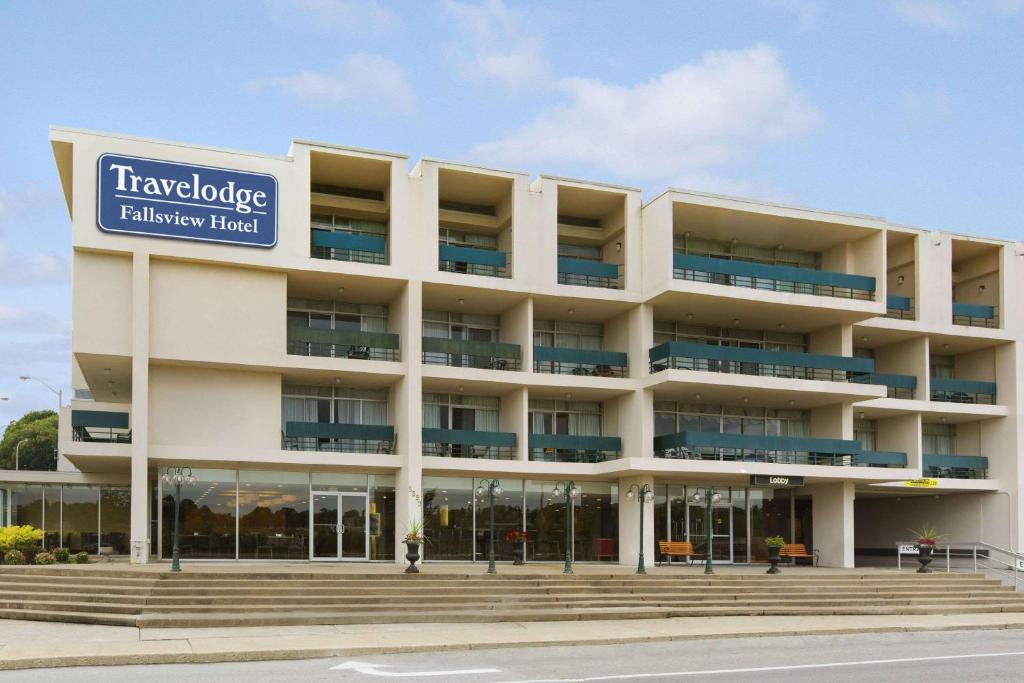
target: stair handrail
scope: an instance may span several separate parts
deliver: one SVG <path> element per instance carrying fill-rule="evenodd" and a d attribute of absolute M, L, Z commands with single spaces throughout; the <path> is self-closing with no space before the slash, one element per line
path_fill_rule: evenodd
<path fill-rule="evenodd" d="M 983 541 L 948 541 L 935 546 L 937 550 L 939 545 L 945 546 L 947 572 L 950 571 L 950 549 L 970 550 L 973 562 L 974 573 L 978 572 L 979 567 L 1012 578 L 1014 590 L 1019 590 L 1018 586 L 1020 581 L 1024 580 L 1020 575 L 1024 570 L 1024 553 L 1002 547 Z M 898 568 L 901 568 L 901 559 L 900 546 L 915 544 L 910 542 L 897 543 Z M 994 552 L 1008 559 L 1007 563 L 993 558 Z M 979 550 L 988 551 L 987 555 L 983 552 L 979 557 Z"/>

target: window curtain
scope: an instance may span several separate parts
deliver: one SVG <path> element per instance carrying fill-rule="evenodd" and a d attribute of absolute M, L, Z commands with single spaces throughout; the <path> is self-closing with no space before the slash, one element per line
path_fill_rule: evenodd
<path fill-rule="evenodd" d="M 375 425 L 385 425 L 389 423 L 388 418 L 388 406 L 386 401 L 376 401 L 368 400 L 362 402 L 362 424 Z"/>
<path fill-rule="evenodd" d="M 449 338 L 449 324 L 447 323 L 428 321 L 424 320 L 423 325 L 423 333 L 425 337 L 446 339 Z"/>
<path fill-rule="evenodd" d="M 285 423 L 290 422 L 317 422 L 317 399 L 284 397 L 282 401 L 282 432 L 285 432 Z"/>
<path fill-rule="evenodd" d="M 591 436 L 601 436 L 601 416 L 596 414 L 570 413 L 568 416 L 569 435 Z"/>
<path fill-rule="evenodd" d="M 475 412 L 475 419 L 476 431 L 483 431 L 494 432 L 498 431 L 498 424 L 499 416 L 497 411 L 491 410 L 477 409 Z"/>
<path fill-rule="evenodd" d="M 351 399 L 337 399 L 335 402 L 335 411 L 334 422 L 340 424 L 363 424 L 361 406 L 362 401 Z"/>
<path fill-rule="evenodd" d="M 428 428 L 442 428 L 442 411 L 446 412 L 447 408 L 436 404 L 423 404 L 422 409 L 422 415 L 423 427 Z"/>

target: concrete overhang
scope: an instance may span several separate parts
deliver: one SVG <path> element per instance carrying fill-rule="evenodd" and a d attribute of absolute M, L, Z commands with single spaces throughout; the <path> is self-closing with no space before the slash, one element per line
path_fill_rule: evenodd
<path fill-rule="evenodd" d="M 875 419 L 920 413 L 924 422 L 945 422 L 954 424 L 958 423 L 971 422 L 1009 416 L 1009 409 L 1004 405 L 993 405 L 953 403 L 903 399 L 881 398 L 854 404 L 854 411 L 858 418 L 862 412 L 865 419 Z"/>
<path fill-rule="evenodd" d="M 643 388 L 653 390 L 656 400 L 695 401 L 733 405 L 742 405 L 744 400 L 752 406 L 768 408 L 796 408 L 803 409 L 844 402 L 862 401 L 884 397 L 887 390 L 884 386 L 855 383 L 781 378 L 750 375 L 669 369 L 646 376 L 642 382 Z M 696 398 L 695 394 L 700 394 L 700 399 Z"/>

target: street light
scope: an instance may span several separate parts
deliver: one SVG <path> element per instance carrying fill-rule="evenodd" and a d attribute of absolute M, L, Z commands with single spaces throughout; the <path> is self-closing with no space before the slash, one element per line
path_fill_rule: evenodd
<path fill-rule="evenodd" d="M 559 481 L 554 485 L 553 494 L 556 498 L 564 496 L 566 508 L 565 531 L 566 535 L 565 562 L 563 572 L 565 574 L 573 574 L 572 563 L 572 508 L 573 500 L 579 495 L 579 490 L 574 481 L 563 482 Z"/>
<path fill-rule="evenodd" d="M 18 378 L 22 381 L 35 381 L 41 384 L 57 396 L 58 400 L 57 420 L 58 440 L 57 455 L 58 463 L 59 465 L 59 420 L 60 411 L 63 405 L 62 393 L 62 389 L 57 389 L 40 379 L 32 376 L 23 375 Z"/>
<path fill-rule="evenodd" d="M 653 490 L 649 484 L 645 483 L 641 485 L 632 484 L 627 491 L 627 497 L 631 500 L 637 499 L 640 506 L 639 545 L 639 553 L 637 574 L 646 574 L 644 555 L 644 503 L 649 503 L 653 501 L 654 497 Z"/>
<path fill-rule="evenodd" d="M 495 496 L 502 494 L 502 489 L 499 481 L 495 479 L 485 479 L 480 481 L 476 489 L 477 497 L 482 497 L 486 491 L 489 495 L 489 502 L 490 506 L 489 517 L 489 553 L 488 574 L 496 574 L 495 553 L 495 520 L 494 516 Z"/>
<path fill-rule="evenodd" d="M 21 445 L 29 440 L 28 438 L 24 438 L 17 443 L 16 446 L 15 471 L 19 470 L 19 457 L 20 449 Z"/>
<path fill-rule="evenodd" d="M 707 543 L 705 553 L 706 557 L 704 574 L 709 575 L 713 574 L 712 563 L 712 542 L 713 520 L 713 504 L 721 501 L 721 495 L 716 491 L 714 487 L 707 487 L 703 490 L 697 489 L 690 500 L 696 504 L 700 504 L 705 498 L 707 503 L 705 524 L 707 531 Z"/>
<path fill-rule="evenodd" d="M 194 486 L 197 480 L 189 467 L 168 467 L 160 480 L 166 485 L 175 485 L 172 560 L 171 572 L 180 572 L 179 532 L 180 520 L 180 497 L 182 485 Z"/>

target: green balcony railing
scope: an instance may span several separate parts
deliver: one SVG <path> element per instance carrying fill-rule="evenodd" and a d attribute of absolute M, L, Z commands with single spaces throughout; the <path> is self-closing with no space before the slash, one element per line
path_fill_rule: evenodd
<path fill-rule="evenodd" d="M 931 401 L 979 404 L 994 404 L 996 399 L 996 383 L 992 382 L 932 377 L 930 381 L 930 397 Z"/>
<path fill-rule="evenodd" d="M 285 424 L 282 448 L 288 450 L 390 454 L 394 452 L 395 434 L 394 427 L 389 425 L 346 424 L 309 422 L 294 422 L 290 421 Z"/>
<path fill-rule="evenodd" d="M 621 441 L 620 437 L 553 434 L 529 434 L 530 461 L 596 463 L 619 458 L 621 454 Z"/>
<path fill-rule="evenodd" d="M 495 459 L 507 460 L 515 457 L 517 439 L 516 433 L 434 428 L 422 428 L 423 456 Z"/>
<path fill-rule="evenodd" d="M 907 453 L 895 452 L 869 451 L 862 451 L 854 456 L 854 466 L 871 467 L 888 467 L 903 468 L 907 467 Z"/>
<path fill-rule="evenodd" d="M 689 459 L 811 465 L 852 466 L 856 464 L 855 459 L 861 452 L 860 441 L 804 437 L 763 436 L 712 432 L 685 431 L 654 437 L 655 457 L 675 459 Z"/>
<path fill-rule="evenodd" d="M 867 358 L 851 357 L 721 346 L 691 342 L 665 342 L 649 349 L 650 369 L 652 373 L 672 369 L 755 375 L 772 377 L 834 381 L 858 381 L 859 377 L 874 372 L 874 360 Z"/>
<path fill-rule="evenodd" d="M 865 374 L 852 376 L 850 381 L 860 383 L 882 385 L 887 387 L 887 398 L 912 399 L 916 396 L 917 376 L 873 372 Z"/>
<path fill-rule="evenodd" d="M 314 227 L 311 231 L 311 258 L 379 264 L 387 264 L 387 251 L 386 238 L 380 236 L 355 232 L 331 231 Z"/>
<path fill-rule="evenodd" d="M 364 360 L 374 360 L 395 361 L 399 359 L 400 340 L 399 335 L 385 332 L 370 332 L 347 330 L 311 328 L 299 325 L 289 325 L 287 335 L 287 353 L 295 355 L 315 356 Z"/>
<path fill-rule="evenodd" d="M 876 282 L 874 277 L 747 261 L 735 260 L 690 254 L 673 253 L 673 276 L 677 279 L 775 291 L 864 300 L 874 300 Z"/>
<path fill-rule="evenodd" d="M 992 328 L 998 327 L 998 308 L 993 306 L 974 304 L 958 303 L 954 302 L 952 305 L 952 323 L 958 325 Z"/>
<path fill-rule="evenodd" d="M 72 441 L 79 442 L 120 443 L 130 444 L 132 440 L 129 414 L 125 412 L 85 410 L 71 410 Z"/>
<path fill-rule="evenodd" d="M 535 373 L 586 375 L 608 377 L 624 377 L 627 373 L 627 355 L 620 352 L 586 349 L 535 346 L 533 356 Z"/>
<path fill-rule="evenodd" d="M 519 370 L 521 363 L 521 350 L 518 344 L 426 337 L 422 337 L 422 361 L 428 364 L 503 370 Z"/>
<path fill-rule="evenodd" d="M 914 315 L 913 298 L 904 296 L 887 295 L 887 312 L 886 317 L 898 319 L 914 319 Z"/>
<path fill-rule="evenodd" d="M 563 284 L 618 289 L 623 287 L 620 275 L 620 265 L 585 259 L 565 257 L 558 257 L 558 283 Z"/>
<path fill-rule="evenodd" d="M 495 277 L 510 277 L 507 265 L 507 254 L 503 251 L 443 244 L 439 244 L 439 269 L 443 271 Z"/>
<path fill-rule="evenodd" d="M 923 474 L 927 477 L 961 479 L 988 479 L 988 458 L 981 456 L 951 455 L 940 454 L 923 454 Z"/>

